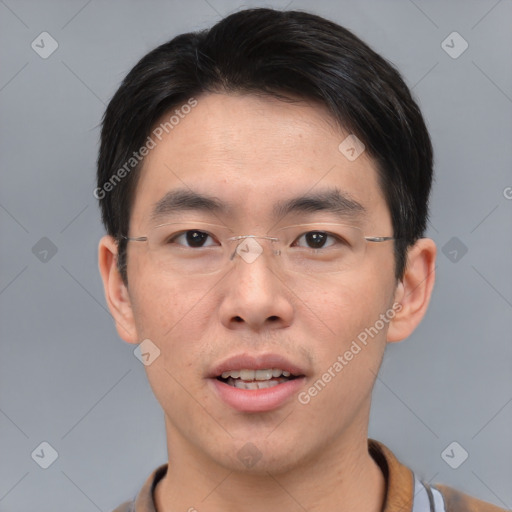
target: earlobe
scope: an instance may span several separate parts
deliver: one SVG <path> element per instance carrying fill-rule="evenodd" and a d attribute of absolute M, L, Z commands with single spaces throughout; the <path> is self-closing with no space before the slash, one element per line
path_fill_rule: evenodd
<path fill-rule="evenodd" d="M 106 301 L 112 316 L 115 322 L 117 331 L 120 337 L 125 341 L 129 343 L 137 343 L 139 342 L 135 325 L 132 307 L 127 288 L 122 279 L 117 266 L 117 244 L 114 238 L 108 235 L 103 237 L 100 241 L 98 249 L 98 264 L 104 287 Z"/>
<path fill-rule="evenodd" d="M 395 293 L 395 302 L 401 304 L 401 308 L 390 323 L 387 335 L 387 342 L 398 342 L 408 337 L 420 323 L 426 313 L 431 296 L 435 280 L 435 270 L 436 246 L 433 240 L 426 238 L 421 238 L 408 251 L 407 264 L 403 279 L 397 286 Z"/>

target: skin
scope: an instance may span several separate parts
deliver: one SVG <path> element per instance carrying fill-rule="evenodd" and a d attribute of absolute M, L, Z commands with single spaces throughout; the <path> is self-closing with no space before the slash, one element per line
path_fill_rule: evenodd
<path fill-rule="evenodd" d="M 124 285 L 116 268 L 116 243 L 106 235 L 99 244 L 99 263 L 107 301 L 122 340 L 135 345 L 148 337 L 160 348 L 161 356 L 145 368 L 150 384 L 165 413 L 169 468 L 154 494 L 158 512 L 173 512 L 194 507 L 201 512 L 298 510 L 381 511 L 385 494 L 385 481 L 382 473 L 367 451 L 367 440 L 371 393 L 387 342 L 401 341 L 412 333 L 426 312 L 433 287 L 436 246 L 431 239 L 422 239 L 409 249 L 407 270 L 401 283 L 394 280 L 393 242 L 369 244 L 364 259 L 357 268 L 334 277 L 277 278 L 269 251 L 251 264 L 238 264 L 221 276 L 170 280 L 154 268 L 144 243 L 128 243 L 128 287 Z M 364 205 L 369 213 L 362 226 L 365 235 L 392 236 L 390 213 L 378 184 L 374 162 L 364 153 L 351 163 L 337 148 L 347 135 L 337 127 L 322 106 L 302 102 L 293 104 L 252 95 L 207 94 L 197 97 L 198 105 L 147 155 L 142 171 L 130 219 L 130 236 L 144 236 L 150 227 L 149 214 L 154 203 L 170 190 L 183 186 L 221 199 L 230 205 L 229 215 L 222 219 L 238 234 L 264 234 L 274 222 L 270 211 L 276 201 L 325 187 L 338 187 Z M 306 370 L 306 390 L 346 351 L 357 335 L 398 302 L 403 308 L 307 406 L 300 403 L 295 396 L 271 412 L 243 413 L 230 408 L 214 394 L 206 376 L 213 366 L 232 354 L 273 352 L 286 356 Z M 258 448 L 262 458 L 251 468 L 243 466 L 236 453 L 249 441 Z M 337 222 L 328 213 L 318 213 L 295 220 Z M 218 218 L 190 212 L 191 218 L 218 223 Z"/>

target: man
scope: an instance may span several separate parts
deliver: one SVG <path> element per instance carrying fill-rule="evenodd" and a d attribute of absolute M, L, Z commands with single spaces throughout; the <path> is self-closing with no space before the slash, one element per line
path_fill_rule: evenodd
<path fill-rule="evenodd" d="M 249 511 L 496 511 L 500 509 L 445 486 L 424 484 L 382 444 L 367 437 L 371 394 L 387 343 L 403 340 L 413 332 L 425 314 L 433 288 L 436 245 L 424 236 L 432 177 L 432 145 L 421 114 L 397 70 L 347 30 L 308 13 L 253 9 L 232 14 L 207 31 L 179 36 L 146 55 L 127 76 L 107 108 L 103 122 L 96 191 L 107 233 L 99 245 L 99 264 L 107 301 L 122 340 L 139 345 L 149 381 L 165 415 L 169 462 L 152 473 L 135 499 L 116 508 L 116 512 Z"/>

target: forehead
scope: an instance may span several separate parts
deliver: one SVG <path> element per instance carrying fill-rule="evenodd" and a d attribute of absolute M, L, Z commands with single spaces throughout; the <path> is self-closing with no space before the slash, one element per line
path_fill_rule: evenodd
<path fill-rule="evenodd" d="M 388 217 L 387 208 L 378 183 L 375 165 L 364 151 L 358 158 L 349 160 L 339 149 L 340 144 L 350 135 L 338 128 L 325 108 L 316 104 L 284 102 L 273 98 L 248 95 L 205 94 L 196 98 L 197 104 L 194 108 L 181 111 L 179 106 L 163 116 L 150 134 L 155 144 L 145 158 L 138 183 L 132 213 L 132 223 L 142 227 L 159 213 L 170 211 L 180 205 L 189 211 L 193 210 L 194 200 L 200 211 L 201 196 L 212 200 L 209 204 L 227 218 L 271 222 L 290 209 L 294 199 L 307 198 L 301 203 L 303 212 L 315 210 L 314 199 L 330 199 L 331 205 L 351 208 L 354 214 L 358 213 L 359 220 L 367 223 Z M 167 121 L 175 113 L 172 124 Z"/>

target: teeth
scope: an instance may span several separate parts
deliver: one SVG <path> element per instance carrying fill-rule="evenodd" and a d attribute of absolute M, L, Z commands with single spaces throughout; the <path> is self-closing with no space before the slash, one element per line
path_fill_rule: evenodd
<path fill-rule="evenodd" d="M 240 379 L 247 381 L 256 379 L 255 378 L 255 370 L 243 369 L 241 370 L 240 371 Z"/>
<path fill-rule="evenodd" d="M 290 377 L 292 373 L 276 368 L 271 369 L 254 370 L 246 369 L 242 369 L 238 371 L 230 370 L 232 371 L 226 371 L 221 374 L 223 379 L 227 379 L 230 377 L 234 379 L 240 379 L 244 381 L 264 381 L 269 380 L 273 378 L 277 378 L 281 376 L 286 377 Z"/>
<path fill-rule="evenodd" d="M 255 382 L 245 382 L 240 380 L 236 380 L 238 381 L 235 381 L 235 387 L 248 390 L 257 390 L 259 385 Z"/>
<path fill-rule="evenodd" d="M 230 383 L 232 382 L 232 385 L 237 388 L 247 390 L 252 390 L 263 389 L 272 387 L 276 386 L 280 383 L 279 381 L 269 380 L 265 382 L 261 381 L 257 382 L 244 382 L 243 380 L 237 379 L 238 380 L 233 379 Z"/>
<path fill-rule="evenodd" d="M 258 381 L 269 380 L 273 377 L 273 373 L 272 369 L 267 369 L 265 370 L 259 370 L 255 371 L 255 379 Z"/>
<path fill-rule="evenodd" d="M 272 376 L 277 378 L 278 377 L 281 375 L 282 371 L 282 370 L 275 368 L 272 371 Z"/>
<path fill-rule="evenodd" d="M 238 371 L 226 371 L 222 373 L 222 377 L 223 379 L 227 379 L 229 377 L 235 378 L 239 378 L 240 374 L 240 372 Z"/>

